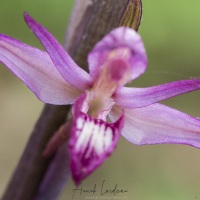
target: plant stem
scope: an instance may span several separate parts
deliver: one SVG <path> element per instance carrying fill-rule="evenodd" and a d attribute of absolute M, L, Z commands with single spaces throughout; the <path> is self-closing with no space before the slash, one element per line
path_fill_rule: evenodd
<path fill-rule="evenodd" d="M 54 133 L 65 121 L 70 108 L 69 106 L 63 106 L 45 105 L 42 113 L 37 122 L 23 153 L 18 165 L 2 198 L 2 200 L 32 200 L 40 190 L 42 181 L 46 174 L 53 166 L 50 159 L 47 159 L 41 155 L 47 143 Z M 79 17 L 76 16 L 77 12 L 73 12 L 67 32 L 69 36 L 66 35 L 65 43 L 65 47 L 80 67 L 81 66 L 86 70 L 87 62 L 87 54 L 100 39 L 118 25 L 120 17 L 127 4 L 128 0 L 76 0 L 75 9 L 79 9 Z M 55 200 L 58 197 L 54 197 Z"/>

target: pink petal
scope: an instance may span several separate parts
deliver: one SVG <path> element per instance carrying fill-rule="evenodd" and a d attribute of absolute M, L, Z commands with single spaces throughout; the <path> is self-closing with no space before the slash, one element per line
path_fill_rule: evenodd
<path fill-rule="evenodd" d="M 155 104 L 141 108 L 131 109 L 124 108 L 124 112 L 125 116 L 124 120 L 124 127 L 122 131 L 122 135 L 130 142 L 137 145 L 152 144 L 170 143 L 175 144 L 183 144 L 190 145 L 195 147 L 200 148 L 200 119 L 192 117 L 186 114 L 179 111 L 163 105 L 159 104 Z M 121 112 L 121 108 L 115 106 L 110 114 L 111 119 L 114 120 L 119 117 Z"/>
<path fill-rule="evenodd" d="M 48 54 L 40 50 L 29 46 L 9 37 L 5 35 L 0 35 L 0 61 L 3 63 L 17 76 L 33 91 L 40 100 L 46 103 L 57 104 L 69 104 L 73 103 L 75 99 L 79 96 L 81 92 L 67 83 L 56 69 L 53 64 Z"/>
<path fill-rule="evenodd" d="M 145 88 L 132 88 L 124 87 L 119 89 L 114 95 L 114 100 L 117 105 L 128 108 L 135 108 L 142 107 L 173 97 L 182 94 L 190 92 L 195 90 L 200 89 L 200 79 L 194 79 L 190 80 L 183 80 L 169 83 L 161 85 Z"/>
<path fill-rule="evenodd" d="M 115 29 L 107 35 L 99 42 L 98 42 L 94 48 L 90 53 L 88 57 L 88 61 L 89 65 L 90 73 L 92 77 L 96 77 L 99 74 L 100 66 L 104 64 L 108 59 L 108 54 L 112 51 L 120 48 L 124 48 L 124 47 L 130 50 L 131 52 L 131 57 L 129 61 L 129 63 L 132 69 L 131 74 L 131 79 L 134 79 L 141 75 L 146 69 L 147 63 L 147 57 L 145 49 L 141 39 L 137 32 L 127 27 L 121 27 L 116 29 Z"/>
<path fill-rule="evenodd" d="M 91 82 L 91 78 L 88 73 L 79 67 L 68 54 L 55 38 L 42 26 L 33 19 L 26 13 L 25 12 L 24 17 L 26 22 L 31 29 L 41 42 L 50 56 L 55 66 L 60 73 L 66 81 L 76 88 L 81 90 L 84 91 L 90 86 Z"/>
<path fill-rule="evenodd" d="M 95 170 L 98 166 L 102 164 L 105 159 L 111 154 L 116 147 L 120 134 L 121 129 L 123 125 L 123 115 L 114 123 L 108 123 L 102 120 L 94 118 L 84 113 L 79 111 L 82 104 L 83 97 L 80 97 L 74 105 L 73 107 L 74 111 L 74 121 L 72 127 L 71 133 L 71 137 L 69 143 L 69 149 L 71 160 L 70 166 L 71 166 L 72 175 L 74 180 L 77 185 L 86 177 Z"/>

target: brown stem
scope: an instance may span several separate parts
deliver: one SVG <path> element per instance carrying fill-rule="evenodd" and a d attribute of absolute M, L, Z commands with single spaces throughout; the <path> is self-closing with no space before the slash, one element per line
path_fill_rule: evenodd
<path fill-rule="evenodd" d="M 43 175 L 44 175 L 49 164 L 50 160 L 42 157 L 42 153 L 45 147 L 47 142 L 60 125 L 64 123 L 66 118 L 66 114 L 70 107 L 64 106 L 45 105 L 40 117 L 37 122 L 22 156 L 14 173 L 12 178 L 2 199 L 3 200 L 31 200 L 37 191 L 39 185 L 42 179 Z"/>
<path fill-rule="evenodd" d="M 24 151 L 22 156 L 6 190 L 1 200 L 32 200 L 36 194 L 40 186 L 42 179 L 50 166 L 50 160 L 41 156 L 47 143 L 55 131 L 65 122 L 67 114 L 69 111 L 69 106 L 63 106 L 45 105 L 42 113 L 37 122 Z M 86 69 L 87 65 L 87 55 L 97 41 L 98 41 L 106 34 L 115 27 L 117 27 L 121 15 L 127 4 L 128 0 L 77 0 L 77 5 L 89 3 L 84 7 L 82 7 L 81 19 L 77 20 L 76 15 L 72 15 L 71 25 L 77 21 L 78 21 L 77 26 L 75 26 L 71 36 L 65 40 L 68 45 L 64 45 L 75 60 L 82 68 Z"/>

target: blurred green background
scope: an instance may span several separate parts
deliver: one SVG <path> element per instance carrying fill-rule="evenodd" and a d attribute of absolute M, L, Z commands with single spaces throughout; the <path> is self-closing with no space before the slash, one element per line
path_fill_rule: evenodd
<path fill-rule="evenodd" d="M 117 149 L 110 158 L 82 184 L 85 189 L 93 187 L 96 182 L 98 188 L 105 179 L 107 187 L 112 188 L 117 184 L 120 189 L 127 189 L 128 193 L 124 195 L 112 196 L 108 196 L 107 199 L 166 200 L 187 200 L 200 199 L 200 150 L 188 146 L 178 145 L 134 146 L 121 138 Z M 170 0 L 166 1 L 154 0 L 143 0 L 143 18 L 140 30 L 148 55 L 149 61 L 149 66 L 146 73 L 133 83 L 133 85 L 142 87 L 164 83 L 181 79 L 188 79 L 192 77 L 200 77 L 200 1 L 196 0 Z M 17 163 L 29 136 L 31 130 L 41 111 L 43 104 L 13 75 L 2 65 L 0 65 L 0 195 L 2 194 Z M 20 0 L 16 1 L 6 0 L 1 0 L 0 13 L 0 32 L 11 36 L 33 46 L 42 48 L 38 41 L 33 35 L 24 23 L 22 15 L 24 11 L 28 11 L 33 17 L 47 28 L 62 44 L 69 15 L 73 4 L 73 0 L 36 0 L 32 1 Z M 163 103 L 200 118 L 200 91 L 180 96 L 164 102 Z M 71 199 L 74 186 L 71 180 L 68 186 L 62 193 L 61 200 Z M 75 199 L 92 199 L 93 195 L 76 195 Z"/>

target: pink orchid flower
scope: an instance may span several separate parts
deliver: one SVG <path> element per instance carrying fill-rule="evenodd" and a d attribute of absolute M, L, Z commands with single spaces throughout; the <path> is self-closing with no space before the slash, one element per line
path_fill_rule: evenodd
<path fill-rule="evenodd" d="M 147 65 L 147 57 L 143 43 L 138 33 L 131 29 L 123 27 L 118 28 L 112 31 L 100 41 L 96 45 L 92 51 L 88 54 L 89 74 L 77 65 L 64 49 L 48 31 L 25 13 L 25 21 L 44 46 L 47 52 L 45 52 L 22 43 L 5 35 L 0 35 L 0 61 L 4 64 L 31 89 L 40 100 L 46 103 L 63 105 L 68 104 L 73 104 L 72 109 L 73 122 L 71 127 L 69 145 L 70 163 L 72 174 L 76 184 L 78 184 L 101 164 L 114 150 L 121 134 L 130 142 L 137 145 L 168 143 L 185 144 L 200 148 L 200 120 L 176 110 L 160 104 L 158 102 L 168 98 L 195 90 L 200 89 L 200 79 L 184 80 L 146 88 L 140 88 L 124 87 L 125 84 L 135 79 L 145 72 Z"/>

